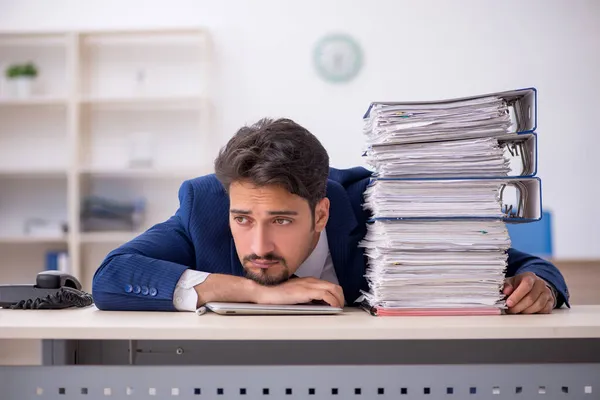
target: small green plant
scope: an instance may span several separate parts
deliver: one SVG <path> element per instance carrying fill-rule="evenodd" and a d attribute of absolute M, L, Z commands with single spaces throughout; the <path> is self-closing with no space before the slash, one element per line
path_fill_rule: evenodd
<path fill-rule="evenodd" d="M 6 73 L 7 78 L 12 79 L 20 77 L 26 77 L 33 78 L 37 77 L 38 71 L 36 66 L 32 62 L 21 64 L 15 64 L 11 65 L 7 68 Z"/>

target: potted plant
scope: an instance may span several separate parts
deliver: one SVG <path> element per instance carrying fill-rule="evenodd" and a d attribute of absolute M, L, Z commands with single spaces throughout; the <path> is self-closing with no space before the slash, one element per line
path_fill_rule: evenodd
<path fill-rule="evenodd" d="M 20 64 L 13 64 L 8 67 L 6 71 L 6 76 L 10 82 L 14 85 L 14 92 L 18 98 L 22 98 L 29 97 L 32 92 L 32 88 L 33 80 L 37 77 L 38 73 L 37 67 L 31 62 Z"/>

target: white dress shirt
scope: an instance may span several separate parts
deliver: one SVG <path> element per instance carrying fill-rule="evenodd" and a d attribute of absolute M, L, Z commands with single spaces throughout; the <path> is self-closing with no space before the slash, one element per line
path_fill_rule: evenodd
<path fill-rule="evenodd" d="M 300 277 L 313 277 L 327 281 L 335 284 L 339 284 L 330 254 L 326 232 L 325 229 L 320 235 L 317 245 L 310 255 L 300 266 L 294 275 Z M 188 269 L 183 273 L 178 282 L 174 291 L 173 302 L 176 309 L 180 311 L 195 311 L 198 299 L 198 297 L 194 287 L 203 282 L 211 274 L 206 272 Z"/>

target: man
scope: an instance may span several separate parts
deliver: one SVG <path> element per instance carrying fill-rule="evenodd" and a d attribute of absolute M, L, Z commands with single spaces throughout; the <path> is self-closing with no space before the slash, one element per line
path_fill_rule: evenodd
<path fill-rule="evenodd" d="M 180 207 L 170 219 L 153 227 L 135 239 L 110 252 L 94 275 L 93 294 L 97 307 L 104 310 L 193 310 L 210 301 L 247 302 L 274 304 L 294 304 L 320 300 L 334 306 L 353 305 L 361 290 L 369 288 L 364 277 L 366 261 L 363 251 L 358 245 L 366 233 L 369 215 L 362 209 L 363 195 L 371 173 L 361 167 L 345 170 L 330 169 L 328 154 L 314 135 L 291 120 L 264 120 L 251 126 L 241 128 L 221 151 L 215 162 L 215 174 L 201 177 L 184 182 L 179 191 Z M 539 258 L 510 249 L 505 289 L 509 313 L 546 313 L 568 302 L 568 292 L 562 275 L 553 265 Z"/>

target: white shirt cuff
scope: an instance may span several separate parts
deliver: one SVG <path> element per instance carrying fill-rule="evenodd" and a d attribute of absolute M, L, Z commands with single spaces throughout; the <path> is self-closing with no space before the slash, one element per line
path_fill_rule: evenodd
<path fill-rule="evenodd" d="M 210 274 L 206 272 L 188 269 L 181 276 L 176 286 L 173 297 L 174 307 L 179 311 L 196 311 L 196 307 L 198 299 L 198 295 L 194 287 L 199 284 L 203 283 Z"/>

